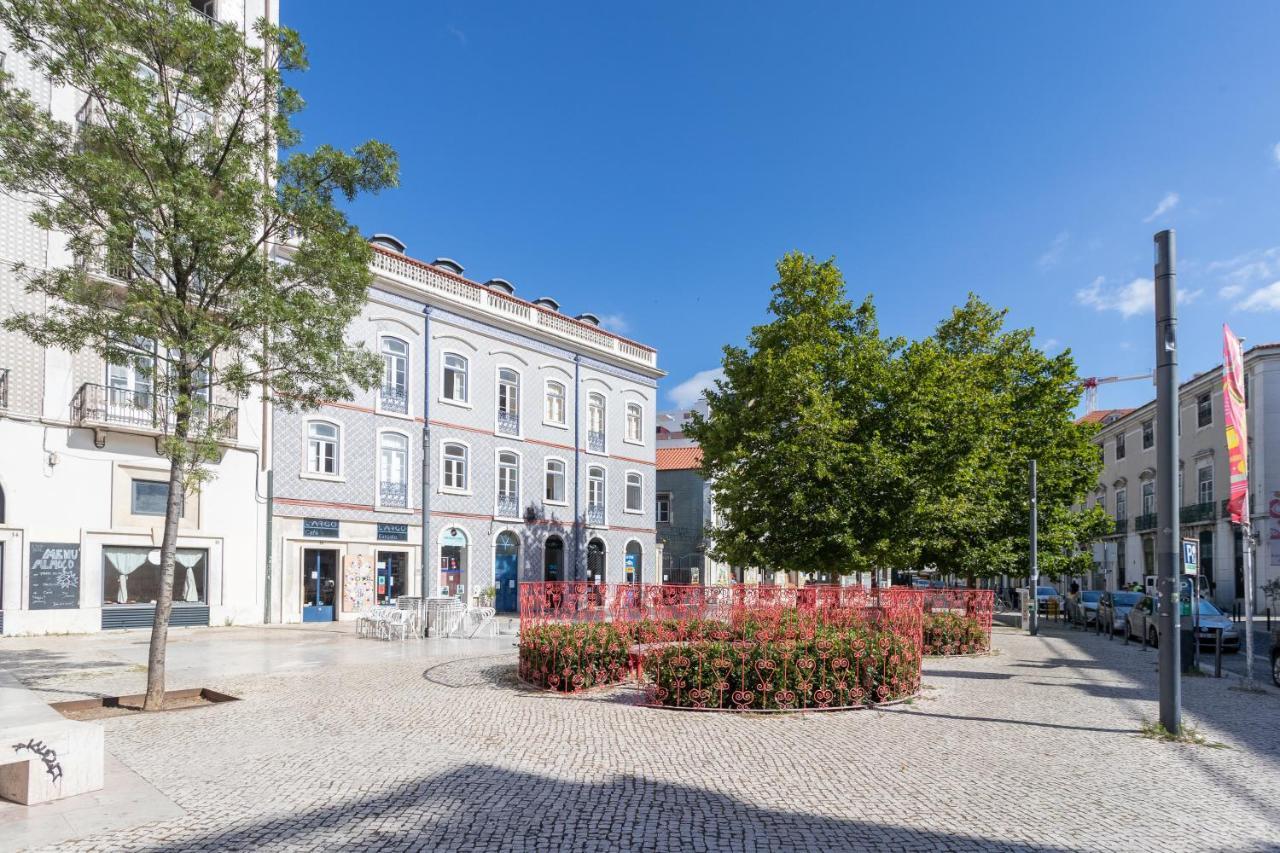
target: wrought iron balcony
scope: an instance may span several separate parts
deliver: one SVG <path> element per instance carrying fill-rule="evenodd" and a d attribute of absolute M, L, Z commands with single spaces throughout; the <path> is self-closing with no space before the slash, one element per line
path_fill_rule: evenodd
<path fill-rule="evenodd" d="M 408 403 L 406 389 L 383 385 L 379 392 L 379 405 L 382 410 L 402 414 L 408 414 Z"/>
<path fill-rule="evenodd" d="M 589 451 L 601 453 L 605 452 L 605 433 L 602 431 L 593 431 L 589 430 L 587 434 L 587 448 Z"/>
<path fill-rule="evenodd" d="M 499 410 L 497 414 L 497 431 L 502 434 L 509 435 L 518 435 L 520 431 L 520 419 L 518 413 L 510 412 L 506 412 Z"/>
<path fill-rule="evenodd" d="M 8 408 L 9 402 L 9 374 L 10 372 L 8 368 L 0 368 L 0 410 L 4 410 Z"/>
<path fill-rule="evenodd" d="M 392 508 L 407 508 L 408 488 L 406 483 L 384 482 L 379 483 L 379 498 L 380 506 Z"/>
<path fill-rule="evenodd" d="M 1216 516 L 1217 503 L 1210 501 L 1180 507 L 1180 523 L 1187 524 L 1214 521 Z"/>
<path fill-rule="evenodd" d="M 603 504 L 591 504 L 587 506 L 586 515 L 586 519 L 587 523 L 601 525 L 605 523 L 605 508 Z"/>
<path fill-rule="evenodd" d="M 1114 519 L 1114 534 L 1124 534 L 1128 532 L 1129 526 L 1129 521 L 1127 517 L 1125 518 L 1118 518 Z"/>
<path fill-rule="evenodd" d="M 1157 513 L 1146 513 L 1136 517 L 1134 527 L 1135 531 L 1142 531 L 1155 529 L 1158 524 Z"/>
<path fill-rule="evenodd" d="M 95 446 L 105 446 L 105 433 L 112 430 L 149 435 L 163 436 L 173 428 L 176 420 L 175 402 L 170 398 L 143 391 L 136 391 L 85 382 L 72 398 L 69 417 L 76 426 L 92 428 L 95 434 Z M 197 400 L 192 408 L 191 419 L 196 428 L 196 435 L 208 436 L 221 443 L 233 442 L 237 439 L 238 411 L 235 407 L 206 403 Z"/>
<path fill-rule="evenodd" d="M 520 509 L 518 496 L 513 494 L 509 495 L 499 494 L 497 501 L 497 512 L 498 516 L 506 518 L 516 518 L 520 517 Z"/>

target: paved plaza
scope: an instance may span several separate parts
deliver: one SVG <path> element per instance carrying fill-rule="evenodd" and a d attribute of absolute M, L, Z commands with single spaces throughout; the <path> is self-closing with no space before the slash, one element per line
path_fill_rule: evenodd
<path fill-rule="evenodd" d="M 1238 680 L 1195 678 L 1183 682 L 1187 715 L 1218 748 L 1163 744 L 1138 736 L 1142 721 L 1155 719 L 1155 653 L 1050 624 L 1038 639 L 997 627 L 995 656 L 927 661 L 922 698 L 890 709 L 847 713 L 741 716 L 639 707 L 635 689 L 617 688 L 570 697 L 529 690 L 516 680 L 513 636 L 477 641 L 387 642 L 357 639 L 344 630 L 222 628 L 174 631 L 170 688 L 205 686 L 240 696 L 242 701 L 195 710 L 107 719 L 108 783 L 127 786 L 131 805 L 69 821 L 61 850 L 616 850 L 1280 850 L 1280 691 L 1250 694 L 1231 688 Z M 0 662 L 53 700 L 141 690 L 146 632 L 2 641 Z"/>

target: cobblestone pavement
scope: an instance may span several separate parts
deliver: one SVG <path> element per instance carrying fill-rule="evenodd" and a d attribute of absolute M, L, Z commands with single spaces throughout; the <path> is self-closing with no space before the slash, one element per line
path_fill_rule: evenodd
<path fill-rule="evenodd" d="M 185 817 L 66 843 L 65 850 L 618 850 L 1007 850 L 1280 850 L 1280 693 L 1246 694 L 1210 677 L 1184 681 L 1186 717 L 1225 748 L 1164 744 L 1137 735 L 1143 721 L 1155 718 L 1155 653 L 1051 625 L 1037 639 L 997 628 L 995 656 L 927 662 L 923 696 L 912 704 L 874 712 L 744 716 L 656 710 L 636 705 L 636 691 L 621 687 L 567 698 L 527 689 L 516 680 L 510 638 L 490 643 L 484 656 L 443 655 L 388 659 L 374 652 L 377 642 L 347 639 L 356 652 L 317 670 L 235 673 L 206 685 L 244 698 L 215 708 L 106 720 L 108 750 L 187 811 Z M 75 674 L 31 665 L 22 672 L 29 685 L 48 692 L 136 689 L 139 676 L 104 671 Z M 72 638 L 41 638 L 40 647 L 53 657 L 64 646 L 86 656 L 92 647 Z"/>

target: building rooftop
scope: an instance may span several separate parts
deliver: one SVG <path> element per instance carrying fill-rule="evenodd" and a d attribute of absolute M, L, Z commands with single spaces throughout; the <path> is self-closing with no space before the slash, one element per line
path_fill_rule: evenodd
<path fill-rule="evenodd" d="M 1099 409 L 1089 413 L 1077 419 L 1076 423 L 1080 424 L 1087 423 L 1099 423 L 1106 424 L 1132 413 L 1136 409 L 1130 408 L 1118 408 L 1114 409 Z"/>
<path fill-rule="evenodd" d="M 656 448 L 656 470 L 693 470 L 701 467 L 703 454 L 701 448 L 695 447 Z"/>

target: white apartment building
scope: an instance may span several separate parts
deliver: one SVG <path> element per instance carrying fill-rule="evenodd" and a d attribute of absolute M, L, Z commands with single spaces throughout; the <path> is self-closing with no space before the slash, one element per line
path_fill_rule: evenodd
<path fill-rule="evenodd" d="M 39 348 L 21 335 L 0 330 L 0 633 L 93 632 L 102 628 L 151 625 L 159 581 L 158 553 L 167 489 L 167 461 L 157 454 L 155 420 L 165 417 L 165 401 L 156 397 L 144 365 L 107 365 L 94 353 Z M 186 501 L 179 540 L 173 625 L 262 621 L 265 503 L 259 471 L 260 410 L 252 400 L 214 399 L 212 410 L 232 423 L 211 481 Z M 18 261 L 33 267 L 63 267 L 73 263 L 63 238 L 31 225 L 27 203 L 0 195 L 0 316 L 43 309 L 43 298 L 26 294 L 11 268 Z M 58 119 L 73 125 L 85 99 L 77 90 L 52 86 L 11 49 L 8 34 L 0 30 L 0 60 L 13 85 L 25 88 Z M 272 0 L 196 0 L 193 11 L 242 30 L 251 40 L 253 21 L 275 13 Z"/>
<path fill-rule="evenodd" d="M 1210 579 L 1210 595 L 1221 608 L 1243 603 L 1243 545 L 1239 531 L 1226 517 L 1225 502 L 1229 493 L 1228 462 L 1222 409 L 1222 375 L 1220 366 L 1190 378 L 1179 388 L 1179 495 L 1181 536 L 1199 541 L 1202 572 Z M 1137 408 L 1096 412 L 1090 418 L 1103 424 L 1095 440 L 1100 447 L 1105 466 L 1088 506 L 1103 506 L 1115 520 L 1115 532 L 1092 547 L 1100 582 L 1112 590 L 1154 575 L 1154 537 L 1159 520 L 1156 515 L 1155 401 Z M 1266 607 L 1259 587 L 1280 574 L 1280 343 L 1251 347 L 1244 354 L 1247 409 L 1251 520 L 1256 540 L 1254 602 Z"/>

